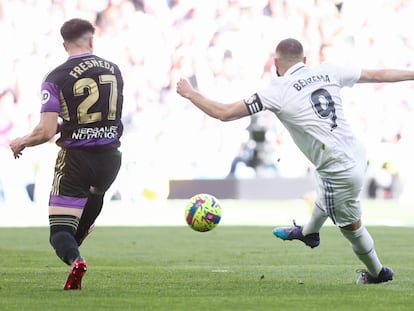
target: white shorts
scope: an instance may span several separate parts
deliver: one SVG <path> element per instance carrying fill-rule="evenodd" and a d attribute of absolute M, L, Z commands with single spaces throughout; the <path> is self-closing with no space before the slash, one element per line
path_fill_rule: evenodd
<path fill-rule="evenodd" d="M 324 173 L 322 177 L 319 173 L 316 173 L 317 178 L 317 196 L 315 203 L 319 208 L 326 212 L 336 226 L 343 227 L 352 224 L 361 219 L 361 207 L 360 196 L 365 179 L 367 164 L 365 154 L 361 154 L 361 156 L 354 167 L 344 171 L 328 174 Z"/>

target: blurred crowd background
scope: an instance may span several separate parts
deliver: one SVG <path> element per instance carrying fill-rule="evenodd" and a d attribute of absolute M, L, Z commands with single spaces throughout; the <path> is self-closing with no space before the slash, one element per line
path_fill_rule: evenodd
<path fill-rule="evenodd" d="M 8 145 L 10 140 L 31 130 L 39 119 L 41 82 L 47 72 L 67 59 L 58 30 L 65 20 L 75 17 L 85 18 L 96 24 L 95 54 L 116 62 L 123 72 L 125 83 L 124 125 L 125 131 L 122 143 L 124 162 L 118 179 L 111 190 L 113 198 L 133 201 L 142 196 L 147 198 L 168 197 L 168 181 L 174 179 L 204 179 L 274 177 L 303 177 L 312 173 L 313 168 L 294 145 L 285 130 L 273 115 L 265 113 L 231 123 L 222 123 L 206 116 L 176 94 L 175 86 L 179 76 L 187 77 L 200 91 L 217 100 L 230 102 L 248 97 L 260 88 L 264 87 L 275 74 L 272 57 L 278 41 L 287 37 L 297 38 L 303 43 L 310 66 L 325 61 L 368 68 L 389 67 L 414 69 L 414 35 L 413 31 L 414 1 L 407 0 L 100 0 L 0 0 L 0 156 L 0 203 L 22 204 L 27 201 L 47 204 L 57 147 L 52 142 L 38 147 L 25 149 L 22 159 L 14 160 Z M 343 92 L 346 110 L 353 129 L 367 145 L 370 162 L 368 175 L 371 197 L 410 199 L 408 190 L 414 185 L 410 173 L 414 172 L 409 145 L 413 142 L 414 82 L 404 82 L 390 85 L 358 85 Z M 393 185 L 397 179 L 402 187 L 399 193 L 393 192 Z"/>

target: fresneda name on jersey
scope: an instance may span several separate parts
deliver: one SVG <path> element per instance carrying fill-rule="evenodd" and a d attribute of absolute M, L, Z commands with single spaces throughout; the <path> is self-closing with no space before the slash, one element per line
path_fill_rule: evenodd
<path fill-rule="evenodd" d="M 298 92 L 302 90 L 305 87 L 314 83 L 321 82 L 330 82 L 330 80 L 329 75 L 325 74 L 327 75 L 320 74 L 322 75 L 316 75 L 309 77 L 305 79 L 300 79 L 296 81 L 293 85 L 293 86 Z"/>
<path fill-rule="evenodd" d="M 77 64 L 77 65 L 73 67 L 71 71 L 69 71 L 69 75 L 70 75 L 76 79 L 77 79 L 90 68 L 99 67 L 104 68 L 108 70 L 113 74 L 115 73 L 115 69 L 113 65 L 106 61 L 102 60 L 97 60 L 93 58 L 91 58 Z"/>

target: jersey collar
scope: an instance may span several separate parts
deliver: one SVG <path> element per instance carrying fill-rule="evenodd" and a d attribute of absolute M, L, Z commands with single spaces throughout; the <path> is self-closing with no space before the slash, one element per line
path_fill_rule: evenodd
<path fill-rule="evenodd" d="M 292 66 L 286 71 L 285 76 L 289 75 L 293 75 L 294 74 L 306 66 L 305 65 L 303 62 L 299 62 Z"/>
<path fill-rule="evenodd" d="M 89 53 L 85 53 L 68 56 L 70 57 L 67 59 L 80 58 L 78 57 L 83 57 L 88 56 L 93 54 L 91 53 L 87 52 Z"/>

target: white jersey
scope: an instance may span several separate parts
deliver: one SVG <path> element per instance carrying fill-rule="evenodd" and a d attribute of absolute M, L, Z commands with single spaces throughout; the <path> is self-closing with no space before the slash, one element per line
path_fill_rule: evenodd
<path fill-rule="evenodd" d="M 362 144 L 357 140 L 344 116 L 343 105 L 340 94 L 341 88 L 345 86 L 351 87 L 358 81 L 361 73 L 360 69 L 336 66 L 328 63 L 324 63 L 313 68 L 309 68 L 303 63 L 298 63 L 289 69 L 283 77 L 277 77 L 271 81 L 268 87 L 258 92 L 245 101 L 250 113 L 255 113 L 265 109 L 273 111 L 289 132 L 296 144 L 309 160 L 314 164 L 317 171 L 326 173 L 342 171 L 355 166 L 355 161 L 363 159 L 356 159 L 355 155 L 361 153 Z"/>

